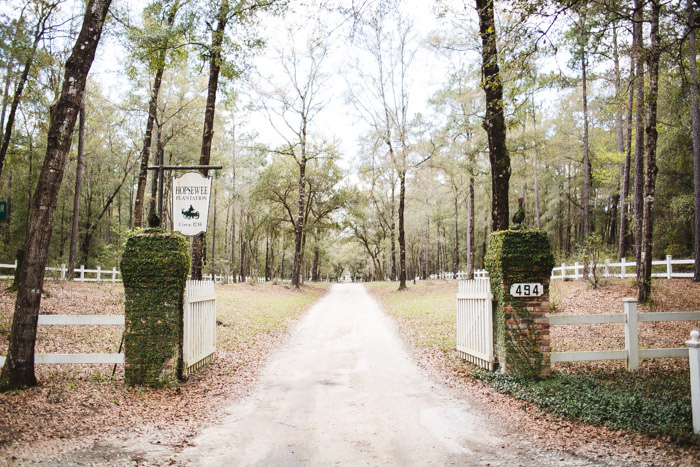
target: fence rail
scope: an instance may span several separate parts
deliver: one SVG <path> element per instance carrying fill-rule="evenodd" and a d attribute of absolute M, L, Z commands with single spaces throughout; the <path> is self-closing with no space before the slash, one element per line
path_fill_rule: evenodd
<path fill-rule="evenodd" d="M 35 354 L 35 364 L 124 364 L 124 353 L 98 353 L 64 354 L 53 353 L 51 354 Z M 124 326 L 125 320 L 124 315 L 39 315 L 38 321 L 38 325 L 111 325 Z M 5 360 L 5 356 L 0 356 L 0 366 L 4 366 Z"/>
<path fill-rule="evenodd" d="M 563 316 L 549 315 L 549 325 L 569 325 L 592 324 L 623 323 L 625 327 L 625 350 L 562 352 L 552 352 L 550 356 L 552 363 L 604 360 L 626 360 L 629 372 L 639 369 L 639 359 L 664 358 L 688 358 L 688 348 L 639 349 L 638 336 L 638 322 L 684 321 L 700 321 L 700 311 L 682 312 L 659 312 L 637 313 L 637 300 L 633 298 L 624 298 L 623 303 L 623 313 L 592 315 L 569 315 Z"/>

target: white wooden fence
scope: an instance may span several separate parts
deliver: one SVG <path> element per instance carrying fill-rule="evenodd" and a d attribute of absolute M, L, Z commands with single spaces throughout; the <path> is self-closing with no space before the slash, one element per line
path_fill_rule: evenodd
<path fill-rule="evenodd" d="M 667 255 L 665 259 L 652 261 L 652 266 L 656 266 L 656 272 L 652 272 L 652 277 L 669 279 L 676 278 L 692 278 L 694 273 L 688 270 L 694 263 L 694 259 L 673 259 L 671 255 Z M 591 263 L 588 268 L 592 272 L 594 267 L 601 277 L 612 277 L 623 278 L 636 277 L 636 262 L 623 258 L 618 262 L 611 262 L 607 258 L 604 262 L 597 264 Z M 583 279 L 583 263 L 576 262 L 572 265 L 563 264 L 553 268 L 550 279 Z M 455 279 L 453 272 L 445 272 L 430 275 L 430 279 Z M 485 270 L 474 270 L 474 278 L 487 278 L 489 272 Z M 458 271 L 456 279 L 466 279 L 466 271 Z M 682 271 L 673 266 L 685 266 L 686 271 Z"/>
<path fill-rule="evenodd" d="M 124 364 L 124 353 L 84 353 L 82 354 L 35 354 L 35 364 Z M 125 319 L 123 315 L 39 315 L 38 321 L 38 325 L 107 325 L 124 326 Z M 3 366 L 5 362 L 5 356 L 0 357 L 0 366 Z"/>
<path fill-rule="evenodd" d="M 429 277 L 434 280 L 436 279 L 453 280 L 455 279 L 460 280 L 467 280 L 467 271 L 458 271 L 456 274 L 452 272 L 443 272 L 439 274 L 431 274 Z M 476 279 L 488 278 L 488 272 L 484 269 L 478 269 L 473 271 L 473 278 Z"/>
<path fill-rule="evenodd" d="M 493 370 L 495 362 L 493 340 L 492 296 L 489 279 L 462 280 L 458 283 L 457 306 L 457 327 L 456 348 L 461 358 L 469 361 L 481 367 Z"/>
<path fill-rule="evenodd" d="M 82 265 L 78 268 L 74 268 L 74 281 L 79 282 L 122 282 L 121 273 L 114 267 L 111 269 L 104 269 L 100 266 L 97 266 L 96 269 L 87 269 Z M 69 269 L 63 264 L 59 267 L 46 267 L 46 280 L 56 279 L 61 280 L 66 280 Z M 13 279 L 17 266 L 17 260 L 12 264 L 0 264 L 0 270 L 13 270 L 12 274 L 0 275 L 0 280 L 6 280 Z"/>
<path fill-rule="evenodd" d="M 638 369 L 640 359 L 657 358 L 688 358 L 688 348 L 639 349 L 638 338 L 638 322 L 684 321 L 695 321 L 700 320 L 700 312 L 696 311 L 684 312 L 659 312 L 637 313 L 637 300 L 633 298 L 624 298 L 623 303 L 623 313 L 587 315 L 549 315 L 549 325 L 565 325 L 619 323 L 624 324 L 625 340 L 625 350 L 619 350 L 566 352 L 551 352 L 551 363 L 562 362 L 605 360 L 626 360 L 628 371 L 634 371 Z"/>
<path fill-rule="evenodd" d="M 183 350 L 184 371 L 185 375 L 190 374 L 213 359 L 216 348 L 216 300 L 213 281 L 194 281 L 188 280 L 185 293 L 184 308 Z M 124 364 L 124 353 L 89 353 L 87 354 L 35 354 L 35 364 Z M 39 315 L 38 325 L 108 325 L 125 326 L 125 315 Z M 5 357 L 0 356 L 0 366 L 4 365 Z"/>
<path fill-rule="evenodd" d="M 652 277 L 671 279 L 672 278 L 692 278 L 694 274 L 692 271 L 688 272 L 679 271 L 677 267 L 674 272 L 674 266 L 690 266 L 694 265 L 694 259 L 673 259 L 671 255 L 667 255 L 664 260 L 660 260 L 652 261 L 652 266 L 657 266 L 657 272 L 652 272 Z M 607 259 L 603 262 L 596 265 L 590 264 L 589 269 L 596 267 L 601 277 L 616 277 L 621 278 L 636 277 L 636 262 L 627 262 L 625 258 L 621 258 L 620 262 L 611 262 Z M 583 279 L 583 265 L 575 261 L 574 265 L 567 265 L 563 263 L 559 266 L 552 269 L 551 279 Z"/>
<path fill-rule="evenodd" d="M 121 273 L 114 267 L 110 269 L 103 269 L 100 265 L 93 269 L 87 269 L 82 265 L 74 270 L 74 282 L 122 282 Z M 46 267 L 46 280 L 66 280 L 69 269 L 64 263 L 59 267 Z M 217 283 L 232 283 L 234 279 L 234 275 L 222 275 L 218 274 L 213 277 L 210 273 L 209 275 L 203 275 L 204 280 L 211 280 Z M 13 274 L 0 274 L 0 280 L 9 280 L 13 279 L 17 266 L 17 260 L 12 264 L 0 264 L 0 271 L 5 270 L 11 270 Z M 265 282 L 265 277 L 256 277 L 246 276 L 245 280 L 249 282 L 255 279 L 259 282 Z M 289 279 L 275 279 L 279 282 L 289 282 Z"/>
<path fill-rule="evenodd" d="M 185 293 L 184 312 L 183 357 L 184 362 L 183 369 L 185 375 L 192 373 L 213 359 L 216 351 L 216 298 L 214 290 L 214 282 L 210 280 L 200 281 L 188 280 Z"/>

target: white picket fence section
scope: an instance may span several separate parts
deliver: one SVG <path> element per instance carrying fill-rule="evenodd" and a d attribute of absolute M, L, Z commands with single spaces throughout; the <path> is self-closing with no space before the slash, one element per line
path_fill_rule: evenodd
<path fill-rule="evenodd" d="M 595 266 L 602 277 L 616 277 L 621 278 L 636 277 L 636 261 L 629 262 L 623 257 L 619 262 L 611 262 L 607 259 L 603 262 L 596 265 L 592 263 L 588 266 L 591 271 Z M 694 259 L 673 259 L 671 255 L 667 255 L 664 260 L 660 260 L 652 261 L 652 266 L 663 266 L 664 271 L 652 272 L 652 277 L 671 279 L 674 278 L 692 278 L 694 274 L 692 271 L 686 272 L 678 271 L 678 267 L 674 272 L 674 266 L 690 266 L 694 265 Z M 563 263 L 559 266 L 552 269 L 551 279 L 583 279 L 583 265 L 575 261 L 574 265 L 567 265 Z"/>
<path fill-rule="evenodd" d="M 619 350 L 566 352 L 551 352 L 551 363 L 602 360 L 627 360 L 628 371 L 634 371 L 638 369 L 640 359 L 660 358 L 688 358 L 688 348 L 672 348 L 640 349 L 638 341 L 638 322 L 686 321 L 700 321 L 700 311 L 676 312 L 657 312 L 637 313 L 637 300 L 633 298 L 624 298 L 623 303 L 623 313 L 587 315 L 549 315 L 549 325 L 565 325 L 623 323 L 625 335 L 625 350 Z"/>
<path fill-rule="evenodd" d="M 124 364 L 124 353 L 84 353 L 82 354 L 35 354 L 35 364 Z M 125 320 L 124 315 L 39 315 L 38 321 L 38 325 L 101 325 L 124 326 Z M 3 366 L 5 362 L 5 356 L 0 356 L 0 366 Z"/>
<path fill-rule="evenodd" d="M 489 279 L 473 279 L 458 282 L 457 307 L 457 327 L 456 348 L 461 358 L 469 361 L 479 366 L 493 371 L 495 362 L 493 340 L 493 330 L 492 297 Z"/>
<path fill-rule="evenodd" d="M 436 279 L 451 280 L 457 279 L 458 280 L 467 280 L 467 271 L 458 271 L 456 274 L 452 272 L 443 272 L 439 274 L 431 274 L 429 277 L 434 280 Z M 484 269 L 478 269 L 473 271 L 473 279 L 479 279 L 488 278 L 488 272 Z"/>
<path fill-rule="evenodd" d="M 665 259 L 652 261 L 652 266 L 657 266 L 657 271 L 652 273 L 652 277 L 669 279 L 676 278 L 692 278 L 695 274 L 690 270 L 694 264 L 695 259 L 673 259 L 672 255 L 667 255 Z M 618 262 L 612 262 L 608 259 L 598 264 L 590 263 L 589 268 L 589 276 L 594 269 L 599 273 L 599 277 L 608 277 L 627 278 L 636 277 L 636 262 L 623 258 Z M 583 279 L 583 263 L 576 262 L 572 265 L 563 264 L 553 268 L 550 279 Z M 430 279 L 454 279 L 454 275 L 451 271 L 430 275 Z M 488 278 L 488 270 L 474 270 L 474 278 Z M 456 279 L 466 279 L 466 271 L 459 271 Z M 685 266 L 686 271 L 681 271 L 673 266 Z"/>
<path fill-rule="evenodd" d="M 214 282 L 210 280 L 199 281 L 187 280 L 184 304 L 183 371 L 185 375 L 191 374 L 199 368 L 214 359 L 216 348 L 216 298 L 214 290 Z"/>
<path fill-rule="evenodd" d="M 111 269 L 104 269 L 100 266 L 97 266 L 96 269 L 87 269 L 82 265 L 78 268 L 74 268 L 74 282 L 122 282 L 121 276 L 121 272 L 114 267 Z M 63 264 L 59 267 L 46 267 L 46 280 L 66 280 L 69 269 Z M 17 266 L 17 260 L 12 264 L 0 264 L 0 270 L 11 270 L 14 272 L 9 275 L 8 274 L 0 275 L 0 280 L 9 280 L 13 279 Z"/>
<path fill-rule="evenodd" d="M 74 282 L 122 282 L 121 273 L 114 267 L 110 269 L 103 269 L 100 265 L 93 269 L 87 269 L 82 265 L 74 270 Z M 64 263 L 59 267 L 46 267 L 46 280 L 66 280 L 69 269 Z M 224 275 L 218 274 L 214 276 L 209 275 L 203 275 L 203 279 L 213 281 L 216 283 L 233 283 L 234 279 L 233 275 Z M 13 274 L 0 274 L 0 280 L 13 280 L 17 266 L 17 260 L 12 264 L 0 264 L 0 271 L 5 270 L 10 270 Z M 246 276 L 244 281 L 249 282 L 255 280 L 258 282 L 265 282 L 265 277 L 256 277 Z M 278 282 L 290 282 L 290 279 L 274 279 Z"/>

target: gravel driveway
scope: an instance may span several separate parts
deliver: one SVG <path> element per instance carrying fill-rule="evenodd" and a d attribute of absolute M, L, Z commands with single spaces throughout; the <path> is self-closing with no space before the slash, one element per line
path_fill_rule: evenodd
<path fill-rule="evenodd" d="M 203 465 L 447 465 L 551 464 L 588 465 L 590 460 L 555 451 L 544 451 L 531 444 L 521 443 L 482 407 L 477 408 L 457 398 L 447 389 L 435 384 L 417 367 L 398 336 L 393 324 L 360 284 L 338 284 L 307 313 L 288 341 L 268 363 L 251 394 L 226 410 L 227 414 L 220 424 L 207 428 L 173 459 L 180 463 Z"/>

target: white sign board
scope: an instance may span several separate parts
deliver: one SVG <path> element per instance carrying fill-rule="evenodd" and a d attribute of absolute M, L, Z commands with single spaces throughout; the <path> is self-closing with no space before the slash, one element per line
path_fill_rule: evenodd
<path fill-rule="evenodd" d="M 179 177 L 173 177 L 172 203 L 173 211 L 173 230 L 181 233 L 187 236 L 193 236 L 207 231 L 207 225 L 212 179 L 211 177 L 205 177 L 198 172 L 188 172 Z"/>
<path fill-rule="evenodd" d="M 511 285 L 510 291 L 510 295 L 514 297 L 534 297 L 543 295 L 543 287 L 541 283 L 515 283 Z"/>

